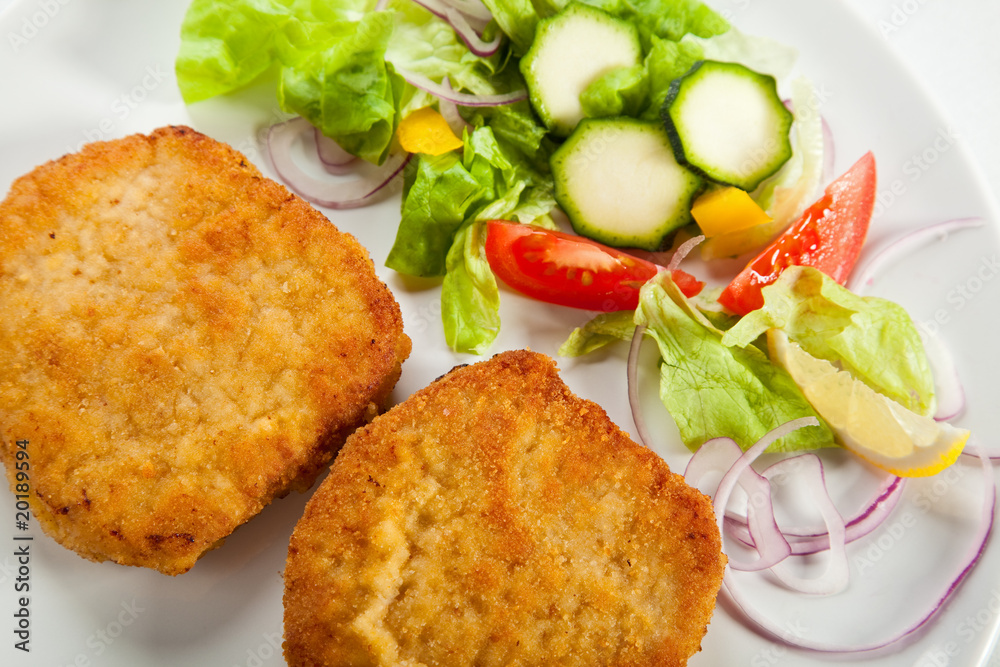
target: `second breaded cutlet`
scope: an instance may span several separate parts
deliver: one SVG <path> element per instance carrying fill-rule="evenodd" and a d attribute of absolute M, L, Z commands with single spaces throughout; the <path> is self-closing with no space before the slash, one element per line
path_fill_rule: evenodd
<path fill-rule="evenodd" d="M 285 576 L 285 656 L 289 666 L 344 665 L 490 666 L 495 665 L 682 665 L 697 652 L 712 614 L 725 563 L 711 502 L 652 452 L 632 442 L 596 404 L 571 394 L 548 356 L 518 350 L 452 371 L 352 435 L 307 507 L 292 536 Z"/>
<path fill-rule="evenodd" d="M 204 554 L 276 497 L 311 486 L 350 432 L 384 408 L 410 349 L 396 301 L 378 277 L 366 250 L 350 235 L 337 230 L 321 213 L 257 170 L 238 151 L 186 127 L 164 127 L 150 134 L 97 143 L 40 167 L 16 181 L 0 209 L 0 451 L 14 485 L 19 441 L 31 459 L 30 507 L 47 534 L 86 558 L 154 568 L 171 575 L 186 571 Z"/>

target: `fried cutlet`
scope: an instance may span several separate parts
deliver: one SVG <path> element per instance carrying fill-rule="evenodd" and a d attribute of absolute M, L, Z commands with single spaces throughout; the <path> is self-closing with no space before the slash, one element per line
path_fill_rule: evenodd
<path fill-rule="evenodd" d="M 87 559 L 150 567 L 172 575 L 187 571 L 196 560 L 279 495 L 310 487 L 349 433 L 383 408 L 410 348 L 398 306 L 359 243 L 281 185 L 266 178 L 236 150 L 185 127 L 164 127 L 150 134 L 87 145 L 81 151 L 43 165 L 17 180 L 0 208 L 0 450 L 13 485 L 16 442 L 27 441 L 32 511 L 46 532 Z"/>
<path fill-rule="evenodd" d="M 671 471 L 662 459 L 629 439 L 598 405 L 571 394 L 548 356 L 517 350 L 455 370 L 399 404 L 350 437 L 293 532 L 285 574 L 285 658 L 291 667 L 322 665 L 479 665 L 682 665 L 698 650 L 712 613 L 725 562 L 710 500 Z"/>

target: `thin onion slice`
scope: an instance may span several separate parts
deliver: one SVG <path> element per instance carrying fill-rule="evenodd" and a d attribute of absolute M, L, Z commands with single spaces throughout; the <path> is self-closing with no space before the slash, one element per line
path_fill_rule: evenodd
<path fill-rule="evenodd" d="M 827 653 L 851 654 L 879 650 L 898 643 L 912 636 L 936 616 L 960 587 L 980 559 L 991 534 L 995 515 L 996 489 L 995 478 L 990 460 L 970 442 L 980 462 L 986 484 L 980 516 L 973 538 L 948 584 L 939 595 L 935 604 L 923 613 L 917 620 L 877 641 L 853 644 L 790 637 L 787 628 L 787 622 L 772 618 L 756 609 L 752 595 L 746 593 L 728 576 L 724 577 L 723 585 L 729 597 L 760 634 L 776 642 L 789 646 Z"/>
<path fill-rule="evenodd" d="M 466 15 L 449 6 L 446 10 L 445 19 L 452 27 L 471 52 L 480 57 L 487 58 L 493 56 L 499 49 L 504 34 L 499 31 L 490 42 L 485 42 L 477 31 L 470 23 Z"/>
<path fill-rule="evenodd" d="M 416 4 L 422 7 L 439 18 L 449 23 L 454 30 L 455 26 L 451 21 L 450 15 L 459 15 L 465 19 L 466 25 L 474 24 L 481 31 L 492 18 L 492 14 L 487 10 L 485 16 L 481 11 L 477 10 L 473 7 L 471 12 L 464 11 L 463 8 L 448 0 L 411 0 Z"/>
<path fill-rule="evenodd" d="M 848 288 L 853 292 L 860 294 L 873 283 L 876 276 L 886 265 L 890 264 L 901 257 L 933 241 L 945 240 L 952 233 L 967 229 L 980 227 L 985 223 L 982 218 L 972 217 L 952 220 L 930 225 L 905 234 L 888 245 L 869 260 L 861 271 L 855 273 L 848 284 Z"/>
<path fill-rule="evenodd" d="M 705 240 L 705 235 L 699 235 L 689 239 L 680 245 L 674 253 L 666 268 L 670 271 L 676 270 L 679 266 L 682 260 L 696 247 Z"/>
<path fill-rule="evenodd" d="M 488 22 L 494 18 L 491 12 L 481 0 L 441 0 L 442 4 L 451 7 L 465 15 L 473 19 L 484 22 Z"/>
<path fill-rule="evenodd" d="M 386 186 L 398 177 L 411 155 L 404 153 L 390 156 L 383 165 L 377 166 L 361 160 L 356 173 L 357 177 L 349 180 L 322 180 L 309 175 L 298 166 L 292 156 L 292 148 L 295 142 L 303 133 L 312 131 L 313 126 L 302 117 L 272 125 L 268 132 L 267 147 L 272 163 L 280 178 L 294 191 L 308 201 L 321 206 L 336 209 L 354 208 L 374 203 L 381 194 L 386 194 L 390 191 Z"/>
<path fill-rule="evenodd" d="M 724 529 L 724 523 L 725 509 L 741 475 L 745 470 L 749 469 L 754 461 L 770 447 L 774 442 L 797 429 L 807 426 L 820 425 L 815 417 L 805 417 L 788 422 L 770 431 L 751 447 L 731 466 L 722 479 L 715 494 L 715 510 L 720 532 Z"/>
<path fill-rule="evenodd" d="M 774 565 L 771 569 L 772 574 L 788 587 L 795 591 L 816 595 L 831 595 L 845 590 L 849 582 L 849 567 L 846 549 L 846 528 L 844 519 L 834 504 L 827 489 L 822 461 L 815 454 L 805 454 L 778 462 L 764 471 L 763 477 L 767 478 L 782 473 L 786 467 L 794 465 L 797 469 L 795 474 L 809 476 L 812 481 L 808 487 L 827 527 L 828 560 L 826 569 L 820 576 L 813 578 L 802 577 L 791 570 L 787 559 Z"/>
<path fill-rule="evenodd" d="M 841 591 L 847 586 L 849 574 L 846 552 L 846 535 L 845 522 L 827 492 L 822 464 L 818 458 L 810 454 L 796 456 L 773 465 L 762 475 L 753 470 L 752 463 L 774 441 L 795 429 L 819 423 L 813 418 L 803 418 L 777 428 L 743 454 L 733 440 L 718 439 L 702 445 L 689 463 L 684 476 L 689 483 L 697 485 L 709 468 L 727 469 L 714 493 L 715 510 L 722 531 L 725 525 L 726 509 L 732 492 L 738 484 L 748 496 L 747 519 L 748 544 L 758 551 L 757 561 L 746 561 L 729 553 L 729 566 L 732 570 L 753 571 L 768 569 L 789 588 L 799 592 L 828 595 Z M 788 558 L 792 553 L 791 548 L 775 519 L 772 503 L 769 477 L 784 473 L 785 468 L 792 465 L 801 469 L 799 474 L 813 475 L 816 480 L 809 485 L 827 527 L 826 539 L 830 554 L 826 571 L 817 578 L 803 578 L 789 569 Z"/>
<path fill-rule="evenodd" d="M 348 173 L 357 165 L 359 158 L 343 149 L 336 141 L 324 135 L 319 129 L 314 127 L 314 138 L 317 150 L 317 155 L 324 168 L 331 173 L 340 175 Z"/>
<path fill-rule="evenodd" d="M 413 0 L 414 3 L 422 7 L 450 25 L 458 37 L 462 40 L 472 53 L 480 57 L 490 57 L 497 52 L 502 42 L 503 34 L 498 31 L 496 37 L 489 42 L 483 41 L 479 33 L 493 17 L 487 13 L 485 19 L 478 15 L 467 13 L 447 2 L 436 0 Z"/>
<path fill-rule="evenodd" d="M 492 95 L 479 95 L 456 92 L 447 86 L 437 83 L 427 77 L 417 73 L 397 67 L 396 72 L 412 85 L 439 98 L 459 105 L 472 107 L 499 106 L 516 103 L 527 99 L 527 91 L 523 89 L 508 93 Z"/>
<path fill-rule="evenodd" d="M 635 327 L 629 350 L 627 365 L 627 376 L 628 396 L 632 415 L 639 441 L 644 447 L 649 448 L 652 441 L 651 435 L 645 421 L 642 417 L 638 393 L 638 358 L 646 327 L 641 325 Z"/>
<path fill-rule="evenodd" d="M 788 558 L 791 553 L 790 546 L 778 527 L 773 509 L 770 482 L 750 467 L 746 467 L 738 477 L 737 484 L 746 494 L 749 499 L 745 524 L 747 540 L 743 544 L 757 552 L 758 557 L 754 560 L 745 560 L 732 553 L 727 554 L 729 568 L 740 571 L 760 571 L 771 568 Z M 702 444 L 696 453 L 689 461 L 684 473 L 685 480 L 690 484 L 700 486 L 703 479 L 711 472 L 730 470 L 743 456 L 743 452 L 734 440 L 722 437 L 710 440 Z M 708 495 L 717 494 L 717 490 Z"/>
<path fill-rule="evenodd" d="M 884 523 L 901 500 L 906 480 L 887 473 L 869 501 L 865 503 L 860 511 L 850 518 L 845 520 L 846 533 L 845 538 L 846 543 L 851 543 L 868 535 Z M 801 528 L 782 528 L 782 534 L 790 544 L 792 555 L 811 555 L 827 550 L 830 543 L 828 531 L 818 531 Z M 749 547 L 754 547 L 749 531 L 746 517 L 729 512 L 725 518 L 727 534 Z"/>
<path fill-rule="evenodd" d="M 451 101 L 443 99 L 439 99 L 439 111 L 452 130 L 458 137 L 462 137 L 464 132 L 471 127 L 460 114 L 457 104 Z M 450 79 L 446 76 L 441 83 L 448 91 L 455 92 L 450 83 Z"/>

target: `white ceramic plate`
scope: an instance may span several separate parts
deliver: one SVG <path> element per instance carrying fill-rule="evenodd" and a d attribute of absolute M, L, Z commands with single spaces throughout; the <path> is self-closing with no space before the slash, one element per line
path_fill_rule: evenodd
<path fill-rule="evenodd" d="M 997 215 L 963 147 L 876 35 L 837 1 L 773 0 L 767 3 L 732 2 L 729 8 L 736 24 L 747 32 L 775 37 L 800 49 L 799 70 L 816 81 L 825 99 L 823 110 L 836 135 L 838 173 L 869 149 L 879 158 L 881 209 L 871 228 L 869 254 L 906 229 L 955 217 L 982 216 L 990 224 L 919 252 L 886 272 L 870 291 L 903 303 L 919 321 L 937 320 L 968 388 L 969 409 L 959 423 L 974 430 L 988 446 L 1000 427 L 993 386 L 1000 371 L 1000 358 L 994 353 L 999 291 Z M 0 665 L 194 665 L 255 666 L 280 664 L 282 571 L 288 538 L 308 496 L 294 495 L 273 504 L 185 575 L 172 579 L 151 571 L 86 562 L 34 529 L 30 561 L 30 654 L 15 650 L 14 617 L 19 602 L 13 497 L 3 492 L 0 505 Z M 37 164 L 78 148 L 83 143 L 182 122 L 238 148 L 266 172 L 271 172 L 260 146 L 261 131 L 279 117 L 271 89 L 261 87 L 187 108 L 180 101 L 172 68 L 185 2 L 131 3 L 104 1 L 31 0 L 17 3 L 0 17 L 0 189 Z M 788 598 L 769 584 L 756 584 L 760 604 L 786 616 L 789 632 L 864 642 L 883 628 L 903 623 L 944 584 L 941 568 L 956 557 L 976 504 L 975 466 L 911 489 L 905 504 L 887 526 L 887 536 L 851 550 L 856 582 L 848 595 L 829 601 Z M 1000 547 L 992 543 L 966 584 L 934 623 L 904 647 L 852 659 L 861 664 L 893 666 L 986 665 L 1000 625 Z M 475 360 L 451 353 L 444 344 L 439 321 L 438 290 L 379 270 L 397 296 L 414 349 L 394 396 L 400 400 L 456 364 Z M 843 661 L 776 646 L 750 631 L 723 600 L 693 665 L 801 665 Z M 587 313 L 540 306 L 507 292 L 503 293 L 503 332 L 493 351 L 527 346 L 552 355 L 571 328 L 589 319 Z M 563 376 L 576 393 L 600 403 L 620 426 L 633 430 L 626 395 L 623 348 L 579 360 L 560 360 Z M 397 199 L 364 210 L 329 214 L 335 225 L 359 237 L 380 267 L 389 250 L 398 218 Z M 646 375 L 648 419 L 658 426 L 656 448 L 677 471 L 688 458 Z M 846 457 L 830 456 L 831 475 L 843 503 L 858 495 L 871 476 Z M 712 270 L 720 278 L 732 266 Z"/>

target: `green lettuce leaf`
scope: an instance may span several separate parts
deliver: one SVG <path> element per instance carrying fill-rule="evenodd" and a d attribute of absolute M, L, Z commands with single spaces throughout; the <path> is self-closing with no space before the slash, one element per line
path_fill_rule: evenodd
<path fill-rule="evenodd" d="M 181 28 L 181 41 L 175 64 L 179 88 L 185 101 L 191 103 L 236 90 L 247 85 L 275 66 L 296 58 L 304 51 L 322 50 L 350 31 L 351 23 L 358 20 L 358 12 L 373 6 L 374 2 L 344 0 L 334 3 L 315 3 L 304 0 L 233 0 L 223 3 L 212 0 L 192 0 L 185 15 Z"/>
<path fill-rule="evenodd" d="M 447 273 L 446 258 L 460 229 L 473 221 L 500 218 L 528 222 L 548 213 L 555 205 L 551 182 L 525 161 L 517 149 L 498 139 L 489 126 L 481 126 L 464 135 L 463 155 L 450 153 L 435 157 L 425 155 L 415 156 L 405 171 L 400 226 L 386 262 L 388 267 L 405 274 L 425 277 L 442 276 Z"/>
<path fill-rule="evenodd" d="M 711 35 L 705 34 L 690 33 L 678 38 L 682 44 L 700 47 L 706 59 L 730 62 L 738 62 L 755 71 L 771 75 L 779 81 L 784 79 L 791 73 L 798 56 L 797 49 L 772 39 L 744 33 L 734 27 L 726 31 L 720 31 Z"/>
<path fill-rule="evenodd" d="M 531 0 L 482 0 L 501 29 L 510 39 L 516 51 L 520 55 L 527 51 L 533 41 L 537 24 L 540 18 Z"/>
<path fill-rule="evenodd" d="M 908 313 L 899 305 L 881 298 L 857 296 L 821 272 L 810 267 L 792 266 L 783 271 L 776 282 L 762 289 L 765 306 L 748 314 L 725 334 L 722 340 L 725 345 L 747 346 L 770 328 L 779 328 L 811 355 L 834 363 L 871 387 L 917 413 L 931 416 L 935 409 L 933 378 L 920 335 Z"/>
<path fill-rule="evenodd" d="M 699 60 L 705 58 L 701 46 L 683 41 L 679 42 L 653 37 L 644 61 L 644 65 L 649 83 L 649 96 L 641 117 L 650 120 L 659 120 L 662 106 L 666 98 L 672 81 L 686 73 Z"/>
<path fill-rule="evenodd" d="M 449 24 L 409 0 L 390 0 L 383 11 L 374 11 L 375 0 L 337 0 L 321 3 L 304 0 L 238 0 L 222 3 L 211 0 L 193 0 L 182 24 L 181 43 L 175 65 L 180 89 L 186 102 L 190 103 L 238 90 L 270 72 L 277 76 L 279 104 L 284 111 L 301 115 L 350 152 L 374 163 L 382 163 L 391 149 L 398 120 L 409 111 L 437 101 L 405 82 L 395 68 L 406 69 L 440 82 L 447 76 L 454 88 L 485 94 L 504 92 L 523 85 L 510 70 L 504 49 L 491 58 L 481 58 L 470 52 Z"/>
<path fill-rule="evenodd" d="M 500 327 L 499 308 L 499 291 L 495 277 L 486 259 L 483 245 L 485 240 L 485 224 L 475 223 L 462 228 L 458 233 L 447 256 L 447 273 L 443 281 L 441 297 L 442 317 L 446 341 L 451 348 L 459 352 L 481 354 L 487 350 L 497 336 Z"/>
<path fill-rule="evenodd" d="M 644 47 L 648 48 L 650 37 L 656 37 L 676 41 L 689 34 L 705 38 L 725 33 L 730 29 L 729 23 L 719 14 L 699 0 L 585 0 L 586 3 L 596 6 L 613 15 L 633 23 L 638 28 Z"/>
<path fill-rule="evenodd" d="M 584 115 L 588 117 L 637 116 L 648 103 L 650 85 L 644 65 L 638 65 L 631 67 L 622 67 L 611 70 L 593 81 L 579 97 Z"/>
<path fill-rule="evenodd" d="M 425 277 L 444 276 L 441 299 L 444 326 L 448 344 L 458 351 L 480 353 L 490 346 L 497 334 L 499 325 L 499 300 L 495 280 L 482 251 L 483 230 L 474 222 L 497 218 L 527 222 L 538 221 L 550 225 L 547 215 L 555 205 L 550 180 L 535 170 L 519 150 L 496 136 L 491 127 L 484 125 L 464 134 L 462 157 L 454 152 L 438 156 L 416 155 L 405 171 L 401 221 L 394 244 L 386 261 L 388 267 L 405 274 Z"/>
<path fill-rule="evenodd" d="M 774 428 L 796 418 L 812 416 L 820 420 L 820 425 L 798 430 L 773 444 L 768 451 L 793 451 L 834 445 L 833 435 L 828 426 L 815 412 L 787 372 L 770 362 L 760 350 L 754 347 L 728 347 L 721 342 L 722 335 L 686 299 L 664 271 L 640 290 L 640 304 L 635 314 L 635 324 L 647 326 L 647 333 L 656 340 L 661 355 L 660 374 L 660 397 L 679 429 L 682 440 L 693 452 L 711 438 L 725 436 L 733 438 L 744 450 Z"/>
<path fill-rule="evenodd" d="M 547 174 L 549 170 L 549 157 L 556 146 L 548 136 L 547 129 L 538 122 L 529 102 L 523 101 L 514 104 L 466 109 L 466 120 L 474 127 L 488 125 L 496 138 L 506 150 L 516 152 L 519 161 L 529 165 L 535 171 L 540 174 Z"/>
<path fill-rule="evenodd" d="M 633 336 L 635 329 L 634 312 L 629 310 L 606 313 L 598 315 L 580 327 L 576 328 L 558 350 L 559 356 L 570 357 L 583 356 L 618 341 L 629 341 Z"/>
<path fill-rule="evenodd" d="M 278 45 L 291 15 L 286 5 L 266 0 L 236 0 L 230 3 L 219 3 L 212 0 L 193 0 L 187 10 L 181 28 L 181 43 L 175 63 L 175 68 L 180 91 L 185 102 L 192 103 L 244 87 L 256 79 L 273 66 L 277 60 Z"/>
<path fill-rule="evenodd" d="M 599 8 L 614 16 L 630 21 L 637 26 L 644 46 L 648 48 L 649 41 L 652 36 L 677 41 L 689 33 L 703 38 L 727 32 L 730 24 L 719 14 L 699 0 L 579 0 L 585 3 Z M 511 39 L 516 54 L 520 56 L 530 47 L 539 21 L 556 13 L 568 4 L 570 0 L 483 0 L 500 27 Z"/>
<path fill-rule="evenodd" d="M 328 137 L 333 137 L 346 151 L 380 165 L 388 155 L 398 122 L 398 111 L 406 82 L 385 62 L 385 50 L 393 31 L 393 21 L 387 12 L 372 12 L 364 15 L 359 22 L 351 24 L 351 29 L 324 49 L 296 50 L 281 72 L 278 87 L 278 101 L 283 110 L 303 116 Z"/>
<path fill-rule="evenodd" d="M 446 257 L 453 243 L 455 235 L 470 215 L 470 209 L 482 203 L 490 193 L 488 187 L 476 180 L 456 153 L 448 153 L 438 156 L 421 155 L 410 161 L 405 169 L 401 217 L 394 244 L 386 260 L 386 266 L 406 275 L 426 277 L 443 276 L 446 272 Z"/>

